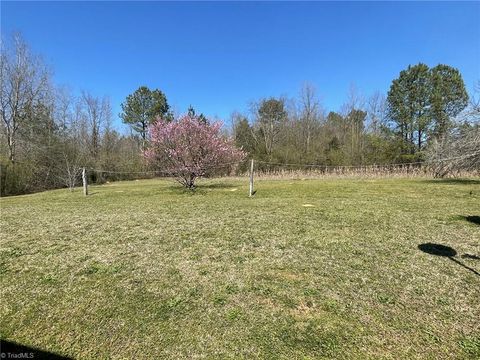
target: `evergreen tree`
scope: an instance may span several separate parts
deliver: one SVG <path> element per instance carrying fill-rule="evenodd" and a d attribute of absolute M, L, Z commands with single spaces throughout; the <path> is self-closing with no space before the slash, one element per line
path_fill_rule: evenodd
<path fill-rule="evenodd" d="M 202 112 L 201 114 L 197 116 L 196 113 L 196 112 L 192 105 L 190 105 L 188 109 L 187 115 L 192 118 L 195 118 L 200 122 L 204 124 L 208 124 L 208 120 L 204 114 Z"/>
<path fill-rule="evenodd" d="M 436 138 L 441 138 L 452 128 L 452 119 L 456 117 L 468 104 L 468 97 L 462 77 L 458 69 L 445 65 L 440 64 L 431 69 L 432 91 L 430 102 L 431 102 L 431 115 L 435 125 L 434 126 L 433 133 Z"/>
<path fill-rule="evenodd" d="M 161 91 L 157 89 L 151 90 L 145 86 L 141 86 L 133 93 L 126 98 L 125 102 L 121 104 L 122 112 L 120 115 L 124 123 L 129 124 L 133 130 L 139 133 L 142 139 L 142 148 L 145 149 L 146 143 L 148 125 L 154 122 L 159 117 L 171 118 L 167 116 L 169 108 L 165 94 Z"/>
<path fill-rule="evenodd" d="M 431 93 L 431 75 L 427 65 L 420 63 L 414 66 L 410 66 L 405 70 L 401 71 L 398 79 L 393 80 L 387 98 L 389 115 L 393 121 L 397 124 L 398 133 L 405 142 L 404 152 L 410 153 L 414 153 L 416 148 L 421 151 L 428 127 L 432 121 L 429 113 Z"/>

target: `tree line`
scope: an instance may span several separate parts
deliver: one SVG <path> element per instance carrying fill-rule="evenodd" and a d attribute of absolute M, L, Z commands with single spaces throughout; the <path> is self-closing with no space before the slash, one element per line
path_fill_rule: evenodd
<path fill-rule="evenodd" d="M 0 80 L 1 84 L 0 101 L 2 127 L 0 136 L 1 194 L 6 195 L 18 194 L 60 187 L 73 187 L 77 185 L 83 167 L 104 169 L 113 171 L 126 169 L 130 171 L 142 170 L 142 160 L 139 154 L 137 136 L 122 135 L 112 125 L 112 110 L 109 98 L 84 91 L 75 95 L 65 87 L 58 86 L 53 83 L 51 70 L 47 67 L 40 57 L 32 52 L 20 35 L 16 34 L 7 42 L 2 38 Z M 102 174 L 91 173 L 91 181 L 104 181 Z"/>
<path fill-rule="evenodd" d="M 297 98 L 293 99 L 279 98 L 266 98 L 254 103 L 249 114 L 235 113 L 232 118 L 234 135 L 238 145 L 243 147 L 254 158 L 274 163 L 314 164 L 332 166 L 407 163 L 425 161 L 432 146 L 456 134 L 457 138 L 478 130 L 479 121 L 478 100 L 473 96 L 469 99 L 461 74 L 457 69 L 446 65 L 439 65 L 431 69 L 420 63 L 400 72 L 399 77 L 394 79 L 386 96 L 378 92 L 367 98 L 363 96 L 352 86 L 340 111 L 326 111 L 322 106 L 314 86 L 308 83 L 303 85 Z M 480 94 L 480 85 L 476 89 Z"/>
<path fill-rule="evenodd" d="M 451 138 L 460 139 L 479 129 L 478 97 L 468 95 L 460 72 L 451 66 L 441 65 L 430 68 L 424 64 L 417 64 L 402 71 L 392 84 L 387 94 L 376 93 L 367 98 L 351 87 L 346 101 L 339 111 L 325 111 L 313 84 L 305 84 L 295 99 L 272 97 L 253 102 L 248 113 L 234 112 L 231 117 L 232 128 L 224 128 L 225 136 L 232 136 L 235 142 L 249 157 L 267 162 L 328 165 L 360 165 L 423 161 L 427 156 L 428 151 Z M 37 54 L 33 53 L 19 34 L 1 43 L 0 102 L 1 121 L 0 144 L 0 189 L 2 195 L 18 194 L 54 188 L 77 186 L 82 167 L 103 171 L 89 171 L 90 181 L 98 182 L 130 178 L 150 168 L 143 155 L 149 144 L 149 127 L 160 118 L 166 122 L 174 121 L 178 114 L 174 114 L 169 105 L 165 94 L 159 89 L 152 89 L 142 86 L 127 96 L 121 107 L 120 119 L 131 128 L 129 134 L 120 133 L 113 124 L 113 114 L 109 98 L 85 91 L 75 95 L 66 88 L 55 84 L 50 69 Z M 187 114 L 206 124 L 209 120 L 202 114 L 197 114 L 191 106 Z"/>

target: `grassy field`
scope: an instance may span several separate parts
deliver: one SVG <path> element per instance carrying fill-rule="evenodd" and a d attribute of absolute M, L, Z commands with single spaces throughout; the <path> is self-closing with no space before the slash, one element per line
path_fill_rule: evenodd
<path fill-rule="evenodd" d="M 480 180 L 322 180 L 258 181 L 256 197 L 248 199 L 248 181 L 235 179 L 201 181 L 198 190 L 192 194 L 167 179 L 115 183 L 91 187 L 91 196 L 83 197 L 79 189 L 72 193 L 62 190 L 1 199 L 1 278 L 0 331 L 3 339 L 77 358 L 264 358 L 303 359 L 326 358 L 357 359 L 478 359 L 480 355 Z M 458 253 L 453 259 L 423 252 L 417 247 L 425 242 L 451 246 Z"/>

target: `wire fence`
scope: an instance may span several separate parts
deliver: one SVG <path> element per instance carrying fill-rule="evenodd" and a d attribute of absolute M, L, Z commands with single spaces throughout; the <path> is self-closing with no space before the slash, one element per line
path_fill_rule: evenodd
<path fill-rule="evenodd" d="M 370 178 L 393 177 L 432 177 L 434 173 L 431 166 L 436 163 L 447 163 L 479 155 L 480 151 L 474 153 L 452 157 L 433 160 L 402 163 L 355 165 L 332 165 L 276 162 L 261 160 L 254 160 L 254 172 L 257 179 L 315 178 L 336 177 L 351 177 Z M 152 169 L 141 171 L 108 170 L 95 168 L 88 168 L 89 171 L 106 180 L 135 179 L 161 177 L 176 177 L 180 174 L 189 172 L 189 166 L 181 170 Z M 250 175 L 250 168 L 248 164 L 251 160 L 232 162 L 194 167 L 196 171 L 208 177 L 217 176 L 228 176 L 245 177 Z M 458 171 L 451 174 L 455 176 L 480 176 L 480 168 L 473 171 Z"/>
<path fill-rule="evenodd" d="M 311 177 L 326 176 L 407 176 L 430 175 L 430 167 L 435 163 L 447 163 L 479 155 L 480 150 L 473 153 L 464 155 L 426 161 L 419 161 L 404 163 L 374 164 L 338 165 L 279 162 L 256 159 L 254 169 L 256 176 L 263 177 L 313 176 Z M 87 171 L 94 174 L 95 177 L 104 178 L 115 180 L 119 179 L 159 177 L 174 177 L 179 170 L 151 169 L 137 171 L 113 169 L 101 169 L 94 167 L 86 167 Z M 225 175 L 248 176 L 249 172 L 248 160 L 233 162 L 201 166 L 195 166 L 196 170 L 204 173 L 207 175 Z M 28 141 L 29 146 L 42 151 L 46 157 L 59 167 L 64 166 L 58 163 L 58 159 L 49 156 L 49 152 L 52 146 L 39 146 Z M 187 166 L 184 171 L 189 171 Z M 20 160 L 16 163 L 22 163 Z"/>
<path fill-rule="evenodd" d="M 262 160 L 247 160 L 189 167 L 185 166 L 182 170 L 166 169 L 124 170 L 116 168 L 110 169 L 104 169 L 96 167 L 83 167 L 80 162 L 64 168 L 66 164 L 56 164 L 63 169 L 56 177 L 61 177 L 56 187 L 66 186 L 71 189 L 84 182 L 84 193 L 88 192 L 88 184 L 102 184 L 108 182 L 123 180 L 132 180 L 162 178 L 178 181 L 184 176 L 195 172 L 195 177 L 205 177 L 209 178 L 230 176 L 244 179 L 250 177 L 250 195 L 254 194 L 253 185 L 254 180 L 320 179 L 325 178 L 360 178 L 364 179 L 387 178 L 436 178 L 435 165 L 450 166 L 458 161 L 480 155 L 480 150 L 470 154 L 433 160 L 426 162 L 419 161 L 403 163 L 356 165 L 333 165 L 278 162 Z M 480 177 L 480 164 L 475 157 L 474 166 L 466 170 L 450 171 L 449 177 L 467 178 Z M 2 166 L 0 173 L 4 178 L 6 171 Z M 86 170 L 83 178 L 82 169 Z M 1 183 L 5 183 L 3 177 Z"/>
<path fill-rule="evenodd" d="M 419 161 L 404 163 L 374 164 L 360 165 L 334 165 L 299 163 L 278 162 L 261 160 L 254 160 L 254 170 L 256 178 L 316 178 L 336 176 L 345 177 L 385 177 L 389 176 L 400 177 L 432 176 L 431 167 L 434 163 L 446 163 L 479 155 L 480 151 L 464 155 L 427 161 Z M 114 169 L 103 169 L 95 167 L 85 167 L 93 182 L 98 182 L 159 177 L 174 177 L 179 174 L 191 171 L 188 165 L 183 170 L 161 169 L 151 169 L 135 171 Z M 241 177 L 249 176 L 250 172 L 249 160 L 191 167 L 206 176 L 223 176 L 227 175 Z M 458 173 L 453 175 L 459 176 L 472 175 L 472 170 L 467 173 Z M 476 175 L 480 175 L 478 168 Z"/>

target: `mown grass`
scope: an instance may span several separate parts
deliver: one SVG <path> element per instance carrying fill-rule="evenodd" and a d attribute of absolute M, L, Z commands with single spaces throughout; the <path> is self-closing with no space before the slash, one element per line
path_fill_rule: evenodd
<path fill-rule="evenodd" d="M 73 193 L 63 190 L 1 199 L 1 338 L 76 358 L 264 358 L 303 359 L 326 358 L 353 359 L 457 359 L 480 358 L 480 275 L 480 226 L 472 220 L 480 216 L 480 180 L 445 182 L 418 179 L 258 181 L 255 198 L 247 198 L 248 182 L 241 179 L 203 180 L 195 193 L 184 191 L 167 179 L 123 182 L 91 187 L 92 196 L 83 197 L 79 189 Z M 452 247 L 458 252 L 454 260 L 421 252 L 417 246 L 423 243 L 436 243 Z"/>

